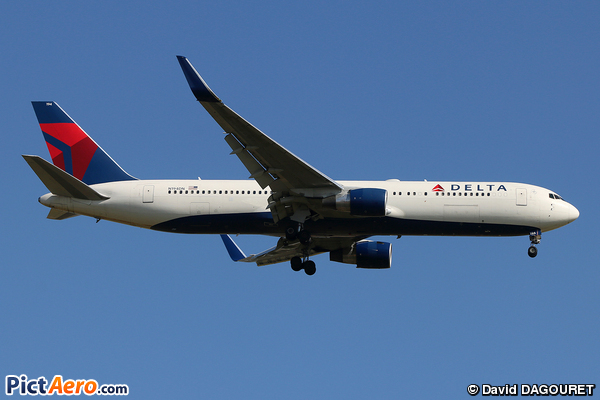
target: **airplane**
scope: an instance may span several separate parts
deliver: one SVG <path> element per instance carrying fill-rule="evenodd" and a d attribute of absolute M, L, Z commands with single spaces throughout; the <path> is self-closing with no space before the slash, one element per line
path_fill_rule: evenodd
<path fill-rule="evenodd" d="M 251 175 L 245 180 L 140 180 L 127 173 L 54 101 L 33 101 L 33 107 L 52 159 L 51 163 L 36 155 L 22 155 L 26 161 L 50 192 L 40 197 L 39 202 L 51 209 L 47 218 L 61 220 L 81 215 L 164 232 L 188 234 L 219 234 L 233 262 L 253 262 L 260 266 L 289 261 L 293 271 L 304 270 L 307 275 L 314 275 L 317 267 L 311 256 L 328 252 L 331 261 L 355 265 L 367 269 L 384 269 L 392 267 L 392 243 L 368 239 L 373 236 L 484 236 L 491 237 L 529 235 L 528 255 L 535 258 L 542 233 L 561 227 L 579 218 L 579 211 L 554 191 L 530 184 L 507 182 L 442 182 L 386 180 L 382 181 L 338 181 L 330 178 L 305 162 L 256 128 L 227 106 L 214 93 L 186 57 L 176 56 L 194 96 L 224 131 L 226 142 Z M 265 251 L 247 256 L 231 238 L 232 234 L 267 235 L 278 239 L 275 246 Z"/>

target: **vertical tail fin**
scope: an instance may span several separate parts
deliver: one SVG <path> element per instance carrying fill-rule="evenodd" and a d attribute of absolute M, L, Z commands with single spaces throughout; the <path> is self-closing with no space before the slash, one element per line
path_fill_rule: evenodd
<path fill-rule="evenodd" d="M 54 165 L 89 185 L 108 182 L 130 180 L 136 179 L 127 173 L 89 136 L 85 132 L 56 102 L 31 102 L 35 112 L 51 156 Z"/>

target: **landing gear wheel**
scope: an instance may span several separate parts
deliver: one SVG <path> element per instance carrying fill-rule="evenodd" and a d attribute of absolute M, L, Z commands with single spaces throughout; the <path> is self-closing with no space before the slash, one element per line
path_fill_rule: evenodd
<path fill-rule="evenodd" d="M 297 235 L 297 228 L 293 226 L 290 226 L 286 228 L 285 233 L 286 238 L 288 241 L 292 241 L 296 239 Z"/>
<path fill-rule="evenodd" d="M 536 257 L 538 252 L 536 247 L 532 245 L 532 246 L 529 247 L 528 251 L 528 255 L 532 258 Z"/>
<path fill-rule="evenodd" d="M 309 231 L 305 230 L 301 230 L 298 234 L 297 236 L 299 241 L 303 244 L 306 245 L 311 243 L 311 235 Z"/>
<path fill-rule="evenodd" d="M 303 264 L 301 258 L 297 256 L 296 256 L 291 259 L 291 266 L 292 270 L 296 272 L 300 271 L 303 267 Z"/>
<path fill-rule="evenodd" d="M 316 263 L 310 260 L 305 262 L 304 262 L 303 266 L 306 274 L 310 276 L 310 275 L 314 275 L 316 272 Z"/>

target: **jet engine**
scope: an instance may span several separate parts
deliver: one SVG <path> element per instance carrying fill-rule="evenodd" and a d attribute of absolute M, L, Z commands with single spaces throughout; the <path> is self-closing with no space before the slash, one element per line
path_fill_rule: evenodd
<path fill-rule="evenodd" d="M 373 188 L 364 188 L 362 189 L 352 189 L 345 193 L 335 196 L 328 197 L 323 200 L 323 206 L 344 212 L 348 212 L 350 215 L 361 216 L 386 216 L 387 192 L 385 189 Z"/>
<path fill-rule="evenodd" d="M 392 253 L 392 248 L 391 243 L 367 240 L 363 240 L 355 243 L 352 247 L 339 249 L 330 252 L 330 260 L 336 262 L 352 264 L 356 264 L 357 268 L 374 269 L 385 269 L 391 267 Z"/>

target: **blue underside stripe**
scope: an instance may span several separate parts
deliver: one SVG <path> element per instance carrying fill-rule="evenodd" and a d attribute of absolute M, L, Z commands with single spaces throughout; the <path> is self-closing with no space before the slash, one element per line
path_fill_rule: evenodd
<path fill-rule="evenodd" d="M 417 236 L 421 235 L 442 236 L 513 236 L 528 235 L 536 227 L 526 226 L 501 224 L 469 223 L 412 220 L 382 217 L 367 218 L 329 219 L 314 221 L 307 221 L 304 227 L 314 235 L 319 236 L 329 235 L 346 237 L 351 236 L 396 235 L 404 235 Z M 259 213 L 199 215 L 178 218 L 155 225 L 151 229 L 168 232 L 199 234 L 262 234 L 278 236 L 284 236 L 285 226 L 276 226 L 273 222 L 270 211 Z"/>

